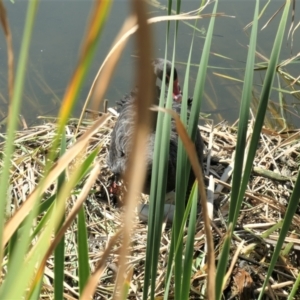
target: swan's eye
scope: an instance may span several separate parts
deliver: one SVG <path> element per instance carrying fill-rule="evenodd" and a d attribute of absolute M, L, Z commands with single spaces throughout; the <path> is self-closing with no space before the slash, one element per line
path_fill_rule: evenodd
<path fill-rule="evenodd" d="M 125 157 L 125 154 L 122 150 L 120 153 L 120 157 Z"/>

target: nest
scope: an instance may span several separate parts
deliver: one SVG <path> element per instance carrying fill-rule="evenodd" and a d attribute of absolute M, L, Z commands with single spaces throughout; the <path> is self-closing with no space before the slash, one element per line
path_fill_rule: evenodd
<path fill-rule="evenodd" d="M 269 262 L 278 239 L 278 228 L 267 235 L 267 231 L 280 221 L 285 214 L 289 199 L 294 187 L 294 180 L 298 173 L 298 162 L 300 145 L 298 141 L 299 131 L 279 134 L 264 128 L 256 155 L 253 169 L 232 242 L 229 262 L 231 266 L 224 293 L 226 299 L 256 299 L 267 272 Z M 100 146 L 98 157 L 101 167 L 101 173 L 85 204 L 91 272 L 93 271 L 110 238 L 122 225 L 122 207 L 118 207 L 110 201 L 108 189 L 112 175 L 106 165 L 106 160 L 111 131 L 117 118 L 112 115 L 92 139 L 83 156 Z M 200 127 L 201 133 L 208 150 L 206 155 L 205 164 L 206 175 L 212 176 L 215 182 L 214 199 L 214 221 L 213 232 L 216 256 L 217 260 L 226 232 L 226 220 L 228 211 L 231 174 L 237 135 L 236 129 L 223 122 L 214 126 L 208 124 Z M 43 173 L 47 154 L 50 148 L 56 129 L 56 124 L 48 123 L 17 132 L 9 190 L 12 198 L 7 211 L 7 218 L 22 204 L 37 185 Z M 293 219 L 289 234 L 285 241 L 285 250 L 290 249 L 282 254 L 270 279 L 269 292 L 279 299 L 285 299 L 299 275 L 300 263 L 300 244 L 299 231 L 300 221 L 299 208 Z M 144 276 L 144 265 L 146 249 L 147 226 L 136 217 L 135 228 L 132 235 L 129 265 L 134 268 L 130 284 L 129 299 L 137 299 L 141 298 Z M 65 299 L 78 299 L 78 265 L 76 233 L 76 224 L 73 224 L 66 234 L 65 289 Z M 205 267 L 201 261 L 205 244 L 203 224 L 199 215 L 194 246 L 194 266 L 191 282 L 190 299 L 203 299 L 202 291 L 205 283 Z M 118 252 L 122 241 L 114 247 L 107 261 L 106 269 L 100 280 L 94 299 L 111 299 L 118 269 Z M 165 226 L 162 234 L 155 295 L 164 296 L 164 283 L 170 238 L 170 230 Z M 43 298 L 51 297 L 53 290 L 53 258 L 49 258 L 45 271 L 45 278 L 42 290 Z M 66 140 L 71 144 L 77 127 L 77 120 L 71 120 L 66 127 Z M 79 135 L 83 134 L 91 123 L 87 121 L 79 127 Z M 55 192 L 55 184 L 44 194 L 45 200 Z M 71 208 L 76 192 L 67 201 Z M 238 257 L 233 257 L 239 247 L 241 247 Z M 147 197 L 141 197 L 141 202 L 147 201 Z M 172 297 L 172 283 L 169 298 Z M 73 166 L 71 164 L 68 171 L 71 172 Z M 299 290 L 296 295 L 300 297 Z"/>

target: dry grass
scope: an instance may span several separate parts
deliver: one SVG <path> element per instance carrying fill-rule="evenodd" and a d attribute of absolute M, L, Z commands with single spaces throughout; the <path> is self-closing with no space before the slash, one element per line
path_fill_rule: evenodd
<path fill-rule="evenodd" d="M 230 268 L 224 293 L 226 299 L 255 299 L 267 272 L 268 264 L 278 237 L 278 229 L 269 230 L 283 218 L 294 184 L 292 179 L 298 174 L 298 161 L 300 146 L 298 139 L 300 131 L 279 134 L 264 129 L 256 156 L 253 171 L 231 246 Z M 116 117 L 112 115 L 93 138 L 86 152 L 80 155 L 85 155 L 97 147 L 101 149 L 98 156 L 101 167 L 101 173 L 85 204 L 89 241 L 90 266 L 93 271 L 110 239 L 122 225 L 122 207 L 117 206 L 110 201 L 107 189 L 111 175 L 106 165 L 106 159 L 111 133 Z M 236 142 L 236 128 L 223 123 L 214 126 L 206 125 L 200 128 L 205 143 L 208 147 L 206 158 L 206 170 L 215 184 L 210 193 L 214 202 L 214 220 L 213 229 L 216 257 L 218 258 L 226 228 L 232 164 Z M 10 205 L 7 209 L 7 219 L 13 213 L 33 190 L 43 175 L 46 157 L 55 134 L 56 125 L 50 122 L 17 133 L 15 142 L 16 148 L 14 156 L 9 190 L 12 197 Z M 286 255 L 282 255 L 272 275 L 269 287 L 270 295 L 275 294 L 280 299 L 285 299 L 298 275 L 300 267 L 300 215 L 300 206 L 293 220 L 285 245 Z M 132 234 L 131 251 L 128 261 L 128 270 L 133 269 L 130 294 L 131 299 L 140 299 L 143 283 L 147 230 L 147 225 L 140 223 L 137 216 L 134 230 Z M 65 286 L 65 299 L 79 299 L 78 287 L 77 264 L 76 224 L 73 224 L 66 235 Z M 199 215 L 194 248 L 194 270 L 191 282 L 191 299 L 202 299 L 201 293 L 205 278 L 205 264 L 202 260 L 205 242 L 203 224 Z M 117 262 L 121 243 L 117 243 L 107 260 L 106 269 L 97 288 L 95 299 L 110 299 L 113 292 L 118 267 Z M 170 230 L 166 225 L 161 240 L 160 258 L 157 277 L 157 296 L 164 296 L 164 278 L 168 256 L 168 250 L 170 239 Z M 53 292 L 53 259 L 49 258 L 46 267 L 43 288 L 43 298 L 50 298 Z M 67 143 L 72 144 L 78 120 L 71 120 L 66 127 Z M 84 121 L 77 132 L 80 137 L 93 121 Z M 81 187 L 79 185 L 68 201 L 68 213 Z M 55 192 L 55 184 L 47 192 L 44 197 L 46 199 Z M 69 168 L 70 173 L 78 161 L 74 161 Z M 147 197 L 143 197 L 141 201 L 147 201 Z M 300 298 L 300 292 L 296 295 Z"/>

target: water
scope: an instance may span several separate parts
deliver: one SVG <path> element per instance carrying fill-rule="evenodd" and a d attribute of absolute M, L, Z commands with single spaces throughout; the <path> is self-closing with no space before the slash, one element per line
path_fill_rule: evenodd
<path fill-rule="evenodd" d="M 67 85 L 76 65 L 81 44 L 93 2 L 87 0 L 75 1 L 61 1 L 45 0 L 40 2 L 31 44 L 24 95 L 22 101 L 22 113 L 28 124 L 35 124 L 39 115 L 55 116 L 60 106 L 60 101 L 63 96 Z M 246 57 L 250 31 L 243 31 L 244 27 L 253 19 L 255 1 L 228 1 L 222 0 L 219 5 L 218 12 L 223 12 L 227 15 L 236 17 L 218 17 L 216 21 L 203 102 L 202 111 L 217 122 L 225 119 L 232 123 L 238 118 L 238 114 L 242 87 L 242 83 L 220 77 L 217 73 L 243 80 Z M 129 1 L 119 1 L 114 2 L 110 16 L 103 32 L 93 64 L 81 91 L 74 115 L 78 116 L 95 75 L 123 23 L 130 11 Z M 134 47 L 134 38 L 131 38 L 124 51 L 108 90 L 105 95 L 111 106 L 133 87 L 134 81 L 133 68 L 137 53 Z M 15 54 L 18 58 L 23 31 L 27 1 L 16 1 L 15 5 L 9 1 L 5 2 L 13 37 Z M 187 59 L 193 34 L 193 28 L 182 22 L 179 28 L 178 41 L 176 47 L 176 64 L 182 83 L 184 79 L 185 68 L 184 63 Z M 6 47 L 3 35 L 0 36 L 0 64 L 1 68 L 0 87 L 0 119 L 7 115 L 8 103 L 6 75 Z M 280 19 L 278 15 L 267 28 L 259 33 L 257 50 L 268 59 Z M 209 19 L 205 18 L 198 21 L 197 27 L 201 30 L 195 36 L 192 60 L 193 64 L 198 64 L 200 58 Z M 299 101 L 294 97 L 284 94 L 286 116 L 290 127 L 299 127 L 300 123 L 298 113 Z M 157 57 L 164 57 L 166 23 L 160 23 L 152 26 L 154 31 L 155 41 L 155 53 Z M 274 91 L 271 96 L 272 112 L 269 116 L 268 124 L 278 129 L 283 126 L 274 112 L 279 111 L 278 100 L 278 92 Z M 285 40 L 281 54 L 281 59 L 287 59 L 299 51 L 299 30 L 295 33 L 293 50 Z M 284 1 L 272 1 L 260 22 L 260 28 L 268 20 L 281 5 Z M 199 5 L 200 1 L 183 1 L 182 11 L 195 10 Z M 254 95 L 258 97 L 264 73 L 256 72 L 255 82 L 257 86 Z M 192 96 L 196 75 L 196 68 L 192 68 L 189 83 L 189 92 Z M 151 6 L 150 16 L 161 15 L 167 13 L 160 8 Z M 288 72 L 297 78 L 297 65 L 287 67 Z M 172 57 L 173 37 L 169 42 L 168 58 Z M 212 10 L 212 6 L 206 10 L 207 14 Z M 296 18 L 299 14 L 299 7 L 297 7 Z"/>

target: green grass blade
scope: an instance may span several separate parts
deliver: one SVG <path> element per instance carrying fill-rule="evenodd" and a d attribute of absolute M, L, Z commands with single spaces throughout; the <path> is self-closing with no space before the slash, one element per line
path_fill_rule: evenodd
<path fill-rule="evenodd" d="M 177 163 L 176 178 L 176 187 L 175 210 L 173 228 L 172 241 L 174 241 L 177 245 L 183 220 L 185 208 L 185 201 L 181 201 L 186 199 L 187 191 L 187 185 L 189 177 L 190 165 L 188 160 L 186 151 L 180 138 L 178 141 Z M 183 95 L 181 109 L 181 119 L 185 125 L 187 123 L 187 114 L 188 86 L 190 70 L 191 56 L 193 44 L 194 33 L 190 49 L 186 70 Z M 180 243 L 181 245 L 175 257 L 175 286 L 179 287 L 175 291 L 175 297 L 177 294 L 180 298 L 181 293 L 182 269 L 182 254 L 183 244 L 181 239 Z M 168 278 L 168 271 L 166 278 Z"/>
<path fill-rule="evenodd" d="M 148 288 L 150 284 L 150 281 L 152 273 L 152 269 L 153 263 L 152 264 L 153 252 L 153 248 L 157 246 L 157 239 L 154 238 L 156 233 L 154 229 L 155 223 L 155 218 L 154 218 L 156 211 L 156 207 L 161 205 L 160 200 L 156 198 L 157 184 L 158 171 L 159 165 L 158 163 L 159 159 L 159 154 L 160 144 L 161 140 L 159 135 L 156 135 L 155 140 L 155 145 L 153 157 L 153 163 L 151 179 L 151 186 L 149 206 L 148 230 L 147 237 L 146 257 L 145 264 L 144 286 L 143 295 L 144 300 L 148 299 Z M 157 129 L 160 132 L 162 128 L 163 119 L 163 115 L 159 112 L 158 114 Z M 163 92 L 163 87 L 162 92 Z"/>
<path fill-rule="evenodd" d="M 78 215 L 78 229 L 77 233 L 78 245 L 78 253 L 79 283 L 79 289 L 81 295 L 83 291 L 86 283 L 90 275 L 89 263 L 88 246 L 87 241 L 88 243 L 85 215 L 84 209 L 82 206 L 81 208 Z"/>
<path fill-rule="evenodd" d="M 250 40 L 249 50 L 247 59 L 244 84 L 240 112 L 240 119 L 238 131 L 238 135 L 236 155 L 234 171 L 229 215 L 229 222 L 232 222 L 235 214 L 239 209 L 241 202 L 238 202 L 238 196 L 240 187 L 240 183 L 243 166 L 244 156 L 244 151 L 245 147 L 250 104 L 252 97 L 253 69 L 255 58 L 255 53 L 257 34 L 259 1 L 257 0 L 253 19 L 253 23 Z M 222 291 L 222 284 L 225 272 L 227 267 L 228 255 L 230 247 L 230 243 L 224 243 L 217 269 L 216 280 L 216 299 L 221 299 Z M 232 228 L 235 226 L 229 226 Z"/>
<path fill-rule="evenodd" d="M 171 117 L 167 114 L 163 114 L 163 124 L 161 138 L 161 145 L 159 159 L 159 164 L 157 182 L 157 187 L 156 196 L 157 202 L 154 219 L 154 228 L 155 238 L 153 247 L 152 252 L 152 268 L 151 277 L 156 278 L 159 253 L 161 233 L 162 228 L 164 205 L 164 201 L 166 192 L 167 174 L 169 150 L 170 133 L 171 123 Z M 167 98 L 167 102 L 166 107 L 171 107 L 173 99 L 172 96 L 171 85 L 170 85 Z M 151 298 L 154 298 L 155 288 L 155 280 L 152 280 L 151 285 Z M 170 77 L 173 78 L 173 69 Z M 161 92 L 161 96 L 165 97 L 164 96 L 163 92 Z"/>
<path fill-rule="evenodd" d="M 53 195 L 51 196 L 40 204 L 39 207 L 38 215 L 39 214 L 40 214 L 44 212 L 48 211 L 48 210 L 51 206 L 54 201 L 55 201 L 56 197 L 56 195 Z"/>
<path fill-rule="evenodd" d="M 258 16 L 259 8 L 258 1 L 256 1 L 255 9 L 251 34 L 248 54 L 247 58 L 245 75 L 240 108 L 239 118 L 239 122 L 237 140 L 235 161 L 233 175 L 231 197 L 230 203 L 229 218 L 228 223 L 233 222 L 234 217 L 235 213 L 239 210 L 241 203 L 238 203 L 238 197 L 240 186 L 241 179 L 241 175 L 243 171 L 245 149 L 246 147 L 246 141 L 248 125 L 250 106 L 252 98 L 252 93 L 253 77 L 254 71 L 253 67 L 255 63 L 255 55 L 257 35 L 258 20 Z"/>
<path fill-rule="evenodd" d="M 290 5 L 290 1 L 287 1 L 282 16 L 278 29 L 273 47 L 270 58 L 269 65 L 267 70 L 261 95 L 255 122 L 248 155 L 247 157 L 244 174 L 240 185 L 239 198 L 238 203 L 241 203 L 243 198 L 250 175 L 254 158 L 259 140 L 260 136 L 261 129 L 263 125 L 264 119 L 266 112 L 269 98 L 276 71 L 279 56 L 283 38 Z M 237 209 L 233 220 L 233 224 L 235 224 L 238 217 L 238 211 Z"/>
<path fill-rule="evenodd" d="M 65 238 L 63 237 L 54 252 L 54 298 L 57 299 L 63 299 L 63 295 L 64 289 L 63 285 L 64 281 L 64 272 L 65 250 Z M 62 188 L 62 187 L 66 180 L 66 173 L 67 172 L 63 171 L 58 178 L 57 191 L 57 195 L 59 194 Z M 65 153 L 66 149 L 66 137 L 64 132 L 62 136 L 60 151 L 60 157 Z M 59 226 L 59 229 L 63 223 L 65 219 L 64 215 Z"/>
<path fill-rule="evenodd" d="M 30 232 L 33 220 L 36 215 L 37 209 L 36 205 L 31 211 L 28 216 L 23 226 L 18 229 L 18 247 L 15 247 L 10 259 L 10 272 L 6 276 L 4 281 L 1 286 L 0 291 L 0 299 L 20 299 L 25 292 L 26 288 L 25 283 L 29 281 L 26 267 L 20 268 L 23 264 L 25 255 L 29 244 L 30 238 L 29 232 Z M 11 286 L 18 286 L 18 289 L 12 289 Z M 26 275 L 21 273 L 26 270 Z M 15 294 L 11 297 L 11 293 Z M 24 283 L 19 285 L 20 282 Z M 23 280 L 26 278 L 28 280 Z"/>
<path fill-rule="evenodd" d="M 64 281 L 65 253 L 65 238 L 63 237 L 62 239 L 55 250 L 54 261 L 54 298 L 57 299 L 63 299 L 64 286 L 63 288 Z M 62 222 L 65 221 L 63 217 Z"/>
<path fill-rule="evenodd" d="M 196 131 L 198 130 L 198 123 L 202 100 L 204 93 L 204 88 L 209 58 L 212 40 L 214 28 L 215 20 L 214 16 L 210 20 L 205 41 L 198 71 L 191 110 L 190 119 L 188 127 L 188 133 L 192 140 L 195 140 Z M 215 261 L 214 260 L 213 255 L 208 255 L 208 271 L 207 284 L 209 296 L 212 300 L 214 297 L 213 283 L 215 279 L 213 274 L 215 273 L 214 268 Z M 205 233 L 207 236 L 209 242 L 208 245 L 208 251 L 213 251 L 212 239 L 211 234 L 210 228 L 205 225 Z M 216 14 L 217 9 L 218 5 L 218 1 L 216 0 L 214 6 L 212 13 Z"/>
<path fill-rule="evenodd" d="M 7 272 L 10 272 L 11 257 L 14 250 L 14 247 L 19 244 L 17 243 L 18 239 L 18 231 L 16 231 L 13 235 L 10 241 L 9 240 L 8 249 L 7 255 L 8 254 Z"/>
<path fill-rule="evenodd" d="M 299 290 L 300 282 L 300 273 L 299 273 L 297 278 L 289 295 L 287 299 L 287 300 L 291 300 L 295 299 L 295 295 L 298 290 Z"/>
<path fill-rule="evenodd" d="M 181 224 L 179 235 L 177 239 L 173 237 L 174 233 L 172 233 L 171 245 L 172 251 L 172 253 L 173 251 L 175 256 L 178 255 L 179 251 L 181 248 L 185 225 L 186 223 L 192 207 L 195 195 L 196 193 L 198 198 L 198 196 L 197 191 L 198 193 L 198 186 L 196 180 L 191 191 L 190 196 L 187 203 L 186 208 L 184 212 L 184 216 L 182 221 Z M 166 283 L 165 285 L 166 287 L 164 299 L 167 300 L 168 298 L 171 279 L 172 275 L 171 272 L 174 266 L 173 262 L 172 261 L 173 259 L 169 257 L 168 262 L 168 267 L 171 270 L 167 273 L 166 278 Z M 183 284 L 181 280 L 179 284 Z"/>
<path fill-rule="evenodd" d="M 6 201 L 3 200 L 7 198 L 7 187 L 8 187 L 11 163 L 11 158 L 14 148 L 13 144 L 17 127 L 19 111 L 20 111 L 21 102 L 24 84 L 25 73 L 28 60 L 28 56 L 31 37 L 33 26 L 38 5 L 38 1 L 32 0 L 28 4 L 26 19 L 23 37 L 20 52 L 19 62 L 18 64 L 14 89 L 13 99 L 11 99 L 11 105 L 9 109 L 8 125 L 7 134 L 7 139 L 5 145 L 4 166 L 3 166 L 0 178 L 0 199 L 3 199 L 0 202 L 0 241 L 4 240 L 3 239 L 3 229 L 5 217 L 5 213 Z M 3 250 L 1 245 L 0 252 L 0 258 L 2 262 Z M 23 248 L 27 248 L 28 241 L 24 240 Z"/>
<path fill-rule="evenodd" d="M 181 283 L 182 289 L 180 299 L 189 299 L 189 295 L 191 278 L 192 267 L 193 263 L 194 245 L 195 234 L 196 228 L 197 210 L 198 196 L 199 198 L 198 191 L 198 185 L 196 182 L 193 187 L 191 195 L 192 199 L 192 206 L 189 221 L 187 238 L 186 245 L 186 249 L 184 255 L 184 263 L 182 273 L 183 274 L 182 279 L 182 285 Z"/>
<path fill-rule="evenodd" d="M 221 299 L 219 295 L 219 294 L 222 295 L 223 287 L 224 283 L 223 280 L 224 278 L 228 260 L 228 255 L 230 248 L 232 232 L 232 224 L 229 224 L 227 232 L 225 238 L 224 236 L 224 241 L 222 245 L 223 248 L 220 255 L 218 263 L 216 278 L 215 284 L 216 288 L 216 299 Z M 222 271 L 225 272 L 222 274 L 223 276 L 220 275 Z"/>
<path fill-rule="evenodd" d="M 43 281 L 43 277 L 41 277 L 39 281 L 35 286 L 35 288 L 33 292 L 28 299 L 33 300 L 39 300 L 40 298 L 40 292 L 42 287 Z M 56 297 L 55 299 L 57 299 Z"/>
<path fill-rule="evenodd" d="M 213 16 L 210 21 L 206 36 L 201 58 L 198 70 L 193 97 L 192 107 L 191 108 L 191 112 L 188 129 L 189 136 L 194 140 L 196 132 L 198 129 L 198 123 L 200 111 L 202 100 L 204 93 L 204 88 L 206 77 L 208 63 L 213 34 L 215 19 Z M 214 9 L 212 13 L 215 14 L 217 10 L 218 2 L 219 1 L 215 1 Z"/>

